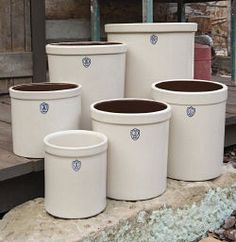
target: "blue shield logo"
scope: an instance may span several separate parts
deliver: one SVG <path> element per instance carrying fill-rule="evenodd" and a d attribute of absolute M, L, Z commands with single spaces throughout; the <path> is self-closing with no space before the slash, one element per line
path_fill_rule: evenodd
<path fill-rule="evenodd" d="M 49 104 L 45 102 L 44 102 L 40 104 L 40 111 L 42 114 L 46 114 L 48 112 L 49 108 Z"/>
<path fill-rule="evenodd" d="M 158 41 L 158 36 L 154 34 L 150 36 L 150 41 L 152 45 L 156 45 Z"/>
<path fill-rule="evenodd" d="M 82 63 L 85 68 L 88 68 L 91 64 L 91 59 L 89 57 L 85 57 L 82 59 Z"/>
<path fill-rule="evenodd" d="M 130 131 L 130 135 L 132 139 L 132 140 L 137 141 L 139 139 L 140 135 L 140 130 L 136 128 L 135 128 Z"/>
<path fill-rule="evenodd" d="M 78 172 L 80 170 L 81 166 L 81 161 L 77 160 L 73 160 L 75 161 L 72 161 L 72 169 L 76 172 Z"/>
<path fill-rule="evenodd" d="M 187 108 L 186 112 L 188 117 L 193 117 L 194 116 L 196 112 L 196 108 L 192 107 L 194 106 L 191 106 L 187 107 Z"/>

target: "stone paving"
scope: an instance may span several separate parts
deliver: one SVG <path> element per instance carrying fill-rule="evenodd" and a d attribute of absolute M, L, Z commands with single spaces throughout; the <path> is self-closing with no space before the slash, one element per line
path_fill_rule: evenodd
<path fill-rule="evenodd" d="M 108 200 L 108 206 L 104 212 L 93 218 L 77 220 L 76 219 L 70 220 L 54 218 L 45 212 L 44 207 L 44 199 L 40 198 L 27 202 L 13 209 L 0 220 L 0 242 L 14 241 L 18 242 L 37 241 L 59 241 L 110 242 L 114 241 L 121 242 L 168 242 L 193 241 L 200 236 L 204 234 L 209 230 L 217 229 L 236 207 L 235 199 L 236 179 L 236 170 L 229 164 L 224 166 L 224 172 L 222 176 L 213 180 L 205 182 L 185 182 L 168 179 L 168 187 L 165 193 L 157 198 L 146 201 L 130 202 Z"/>

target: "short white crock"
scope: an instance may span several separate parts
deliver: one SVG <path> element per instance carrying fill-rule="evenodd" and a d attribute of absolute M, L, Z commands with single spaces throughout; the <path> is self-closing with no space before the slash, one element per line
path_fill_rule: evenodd
<path fill-rule="evenodd" d="M 125 65 L 127 47 L 125 44 L 104 42 L 64 42 L 60 43 L 47 44 L 46 49 L 48 57 L 50 82 L 72 82 L 81 84 L 83 86 L 82 95 L 82 106 L 81 129 L 91 129 L 91 122 L 90 118 L 89 107 L 93 102 L 104 99 L 116 98 L 120 98 L 124 97 Z"/>
<path fill-rule="evenodd" d="M 107 154 L 107 137 L 100 133 L 91 131 L 77 130 L 70 130 L 50 134 L 44 138 L 45 146 L 45 207 L 47 212 L 55 216 L 65 218 L 84 218 L 93 216 L 103 211 L 106 206 L 106 188 Z"/>
<path fill-rule="evenodd" d="M 224 142 L 225 120 L 225 110 L 227 95 L 227 88 L 224 84 L 201 80 L 165 80 L 152 84 L 152 93 L 154 100 L 167 102 L 171 105 L 172 111 L 172 115 L 170 123 L 170 139 L 169 146 L 168 169 L 168 177 L 181 180 L 192 181 L 198 181 L 211 179 L 220 175 L 222 171 Z"/>
<path fill-rule="evenodd" d="M 9 89 L 11 98 L 12 129 L 13 143 L 13 152 L 20 156 L 35 158 L 44 158 L 43 140 L 46 135 L 53 132 L 70 129 L 78 129 L 80 124 L 81 102 L 81 86 L 76 84 L 62 83 L 39 83 L 37 84 L 26 84 L 14 86 Z"/>
<path fill-rule="evenodd" d="M 128 44 L 126 78 L 125 97 L 137 97 L 150 98 L 150 86 L 155 81 L 174 78 L 193 78 L 194 71 L 193 67 L 194 61 L 194 36 L 197 29 L 197 23 L 133 23 L 129 24 L 108 24 L 104 26 L 108 36 L 108 41 L 116 41 Z"/>
<path fill-rule="evenodd" d="M 92 125 L 94 130 L 104 133 L 108 138 L 109 142 L 108 155 L 108 187 L 107 196 L 114 199 L 123 200 L 142 200 L 155 197 L 163 193 L 166 188 L 168 143 L 169 121 L 171 113 L 169 105 L 145 99 L 116 99 L 114 100 L 106 100 L 94 103 L 91 107 Z"/>

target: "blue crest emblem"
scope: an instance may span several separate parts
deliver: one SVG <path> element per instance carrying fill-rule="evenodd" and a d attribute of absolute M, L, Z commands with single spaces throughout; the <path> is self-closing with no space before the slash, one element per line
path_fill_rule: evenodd
<path fill-rule="evenodd" d="M 44 102 L 40 104 L 40 111 L 42 114 L 46 114 L 48 112 L 49 108 L 49 104 L 45 102 Z"/>
<path fill-rule="evenodd" d="M 132 140 L 137 141 L 139 139 L 140 135 L 140 130 L 136 128 L 135 128 L 130 131 L 130 135 L 132 139 Z"/>
<path fill-rule="evenodd" d="M 188 117 L 193 117 L 194 116 L 196 112 L 196 108 L 192 107 L 194 106 L 191 106 L 187 107 L 187 108 L 186 112 Z"/>
<path fill-rule="evenodd" d="M 77 172 L 78 171 L 80 170 L 81 166 L 81 161 L 77 160 L 73 160 L 75 161 L 72 161 L 72 169 Z"/>
<path fill-rule="evenodd" d="M 150 41 L 152 45 L 156 45 L 158 41 L 158 36 L 154 34 L 150 36 Z"/>
<path fill-rule="evenodd" d="M 82 63 L 85 68 L 88 68 L 91 64 L 91 59 L 89 57 L 85 57 L 82 59 Z"/>

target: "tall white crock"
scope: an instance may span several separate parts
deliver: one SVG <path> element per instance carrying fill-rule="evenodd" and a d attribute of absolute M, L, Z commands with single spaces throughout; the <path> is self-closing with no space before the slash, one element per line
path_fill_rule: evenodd
<path fill-rule="evenodd" d="M 176 78 L 193 78 L 194 70 L 194 36 L 197 29 L 197 23 L 136 23 L 134 24 L 107 24 L 105 27 L 109 41 L 116 41 L 128 44 L 126 78 L 125 97 L 139 97 L 150 98 L 150 87 L 153 82 L 160 80 Z"/>
<path fill-rule="evenodd" d="M 124 97 L 125 62 L 127 47 L 125 44 L 104 42 L 65 42 L 46 45 L 46 49 L 48 57 L 50 82 L 73 82 L 81 84 L 83 86 L 82 97 L 82 106 L 81 129 L 91 129 L 91 123 L 89 111 L 89 107 L 93 102 L 104 99 L 116 98 L 120 98 Z"/>
<path fill-rule="evenodd" d="M 63 131 L 50 134 L 44 138 L 45 146 L 45 209 L 51 214 L 58 217 L 67 218 L 84 218 L 96 215 L 104 210 L 106 206 L 106 183 L 107 161 L 107 137 L 103 134 L 91 131 L 77 130 L 70 130 L 68 131 Z"/>
<path fill-rule="evenodd" d="M 172 115 L 170 123 L 170 138 L 169 147 L 168 170 L 168 177 L 181 180 L 196 181 L 206 180 L 214 178 L 220 175 L 222 171 L 224 142 L 225 120 L 225 110 L 227 95 L 227 86 L 223 84 L 219 83 L 200 80 L 184 80 L 168 80 L 157 82 L 152 85 L 152 94 L 154 99 L 158 101 L 164 101 L 170 104 L 172 109 Z"/>
<path fill-rule="evenodd" d="M 43 140 L 46 135 L 53 132 L 70 129 L 78 129 L 80 126 L 81 100 L 81 86 L 76 84 L 62 83 L 39 83 L 37 84 L 30 84 L 13 86 L 9 89 L 11 98 L 12 129 L 13 143 L 13 152 L 20 156 L 36 158 L 44 158 Z"/>
<path fill-rule="evenodd" d="M 114 100 L 108 100 L 97 102 L 91 105 L 92 126 L 94 130 L 104 133 L 108 138 L 109 142 L 108 155 L 108 189 L 107 193 L 108 197 L 120 200 L 142 200 L 155 197 L 163 193 L 166 189 L 167 165 L 168 139 L 170 112 L 170 107 L 168 104 L 160 103 L 150 100 L 144 99 L 118 99 Z"/>

